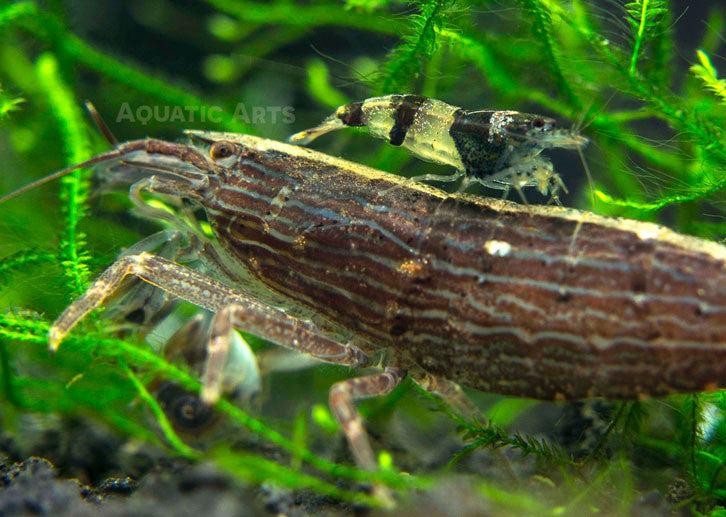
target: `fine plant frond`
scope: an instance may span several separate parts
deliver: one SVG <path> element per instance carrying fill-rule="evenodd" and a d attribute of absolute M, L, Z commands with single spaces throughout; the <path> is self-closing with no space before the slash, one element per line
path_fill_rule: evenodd
<path fill-rule="evenodd" d="M 372 31 L 392 35 L 400 35 L 403 31 L 405 23 L 394 19 L 379 17 L 377 13 L 364 10 L 349 9 L 342 11 L 334 6 L 314 3 L 300 4 L 282 0 L 270 2 L 259 2 L 243 0 L 206 0 L 207 3 L 220 11 L 236 18 L 248 25 L 267 25 L 276 24 L 311 28 L 329 25 L 337 25 L 350 28 Z"/>
<path fill-rule="evenodd" d="M 663 84 L 671 84 L 672 80 L 671 73 L 672 69 L 669 65 L 674 58 L 675 43 L 674 38 L 674 25 L 673 18 L 670 7 L 670 0 L 663 0 L 666 11 L 661 14 L 651 32 L 650 39 L 650 56 L 646 59 L 640 59 L 640 68 L 643 74 L 651 80 Z"/>
<path fill-rule="evenodd" d="M 718 160 L 726 162 L 726 148 L 722 147 L 714 148 L 713 142 L 726 140 L 726 134 L 723 128 L 701 117 L 692 109 L 685 105 L 678 103 L 677 99 L 668 89 L 647 80 L 636 70 L 630 74 L 627 59 L 623 51 L 601 35 L 586 27 L 578 25 L 569 14 L 560 7 L 552 5 L 552 12 L 573 28 L 590 44 L 593 49 L 624 82 L 622 86 L 627 92 L 648 103 L 677 129 L 692 134 L 701 144 L 712 152 Z"/>
<path fill-rule="evenodd" d="M 16 23 L 30 32 L 43 41 L 59 45 L 58 52 L 73 58 L 84 65 L 120 82 L 165 101 L 179 106 L 192 107 L 211 107 L 210 103 L 191 93 L 187 89 L 176 86 L 165 80 L 153 76 L 139 69 L 121 62 L 89 45 L 78 37 L 63 30 L 60 23 L 46 11 L 40 10 L 35 2 L 22 2 L 0 9 L 0 31 L 4 24 Z M 220 124 L 229 131 L 252 132 L 248 126 L 228 112 L 219 110 Z"/>
<path fill-rule="evenodd" d="M 85 234 L 79 230 L 79 224 L 87 211 L 85 204 L 89 194 L 88 173 L 80 170 L 61 179 L 63 187 L 60 196 L 64 203 L 64 214 L 65 234 L 61 242 L 62 260 L 72 291 L 77 295 L 82 294 L 87 285 L 90 273 L 86 264 L 91 258 L 85 248 Z M 67 164 L 70 165 L 84 161 L 90 157 L 90 144 L 78 103 L 60 77 L 58 62 L 52 54 L 46 53 L 39 57 L 36 67 L 39 82 L 45 89 L 49 106 L 56 117 L 66 145 Z"/>
<path fill-rule="evenodd" d="M 26 2 L 17 2 L 0 9 L 0 29 L 7 25 L 10 25 L 28 17 L 31 17 L 37 14 L 37 4 L 34 2 L 28 1 Z"/>
<path fill-rule="evenodd" d="M 490 448 L 494 449 L 508 447 L 520 450 L 524 456 L 533 455 L 545 462 L 559 464 L 570 464 L 574 463 L 570 455 L 555 445 L 543 440 L 517 433 L 509 434 L 500 426 L 492 424 L 485 425 L 477 421 L 471 422 L 456 413 L 440 398 L 429 393 L 418 387 L 419 393 L 433 403 L 438 410 L 448 415 L 458 426 L 467 445 L 456 454 L 449 463 L 450 466 L 456 463 L 479 448 Z"/>
<path fill-rule="evenodd" d="M 52 263 L 58 260 L 58 256 L 52 253 L 42 252 L 34 250 L 23 250 L 0 259 L 0 286 L 7 284 L 11 275 L 16 272 L 21 271 L 27 271 L 41 263 Z"/>
<path fill-rule="evenodd" d="M 621 402 L 614 411 L 612 419 L 597 443 L 589 454 L 589 458 L 598 458 L 606 448 L 606 444 L 610 441 L 612 436 L 617 432 L 621 448 L 631 443 L 635 443 L 642 430 L 642 425 L 648 415 L 648 407 L 638 402 Z"/>
<path fill-rule="evenodd" d="M 558 46 L 554 40 L 553 22 L 550 10 L 545 7 L 548 2 L 540 0 L 519 0 L 525 11 L 533 20 L 533 25 L 532 29 L 535 37 L 541 46 L 543 53 L 543 59 L 549 68 L 554 77 L 559 91 L 572 102 L 575 106 L 579 107 L 579 102 L 571 88 L 569 82 L 562 71 L 558 54 Z"/>
<path fill-rule="evenodd" d="M 345 7 L 347 10 L 360 11 L 371 13 L 381 9 L 387 5 L 391 3 L 392 0 L 346 0 Z"/>
<path fill-rule="evenodd" d="M 599 200 L 611 205 L 631 208 L 641 211 L 648 212 L 656 211 L 670 205 L 679 204 L 704 199 L 726 188 L 726 178 L 724 169 L 716 169 L 720 174 L 721 178 L 716 181 L 712 181 L 703 186 L 697 187 L 690 187 L 691 192 L 687 194 L 669 196 L 659 198 L 656 202 L 647 203 L 630 200 L 616 199 L 597 189 L 594 193 Z"/>
<path fill-rule="evenodd" d="M 188 458 L 198 458 L 202 455 L 184 443 L 177 435 L 163 410 L 157 401 L 149 392 L 133 371 L 122 360 L 118 360 L 120 365 L 136 389 L 141 399 L 149 405 L 165 436 L 170 445 L 181 455 Z"/>
<path fill-rule="evenodd" d="M 478 448 L 488 447 L 494 449 L 506 447 L 519 450 L 524 456 L 533 455 L 545 463 L 564 464 L 573 464 L 574 462 L 570 455 L 555 445 L 543 440 L 516 432 L 510 435 L 499 427 L 491 425 L 484 427 L 469 426 L 463 436 L 467 444 L 450 462 L 454 463 Z"/>
<path fill-rule="evenodd" d="M 681 414 L 684 420 L 684 424 L 678 436 L 682 451 L 684 462 L 687 467 L 687 473 L 697 487 L 706 481 L 699 476 L 700 470 L 697 463 L 699 443 L 698 442 L 698 430 L 702 421 L 703 409 L 703 401 L 699 395 L 687 395 L 682 398 L 680 409 Z"/>
<path fill-rule="evenodd" d="M 405 41 L 392 51 L 388 58 L 382 74 L 383 78 L 379 93 L 383 94 L 396 93 L 410 91 L 414 80 L 418 77 L 426 62 L 430 60 L 437 48 L 437 30 L 441 29 L 446 19 L 448 10 L 453 2 L 449 0 L 428 0 L 419 4 L 420 14 L 411 15 L 409 19 L 410 27 L 403 39 Z"/>
<path fill-rule="evenodd" d="M 642 427 L 649 413 L 648 406 L 640 402 L 630 402 L 626 404 L 626 409 L 623 415 L 622 424 L 622 434 L 624 442 L 633 442 L 642 431 Z"/>
<path fill-rule="evenodd" d="M 719 79 L 718 74 L 715 68 L 712 64 L 708 55 L 703 50 L 697 50 L 697 55 L 699 63 L 691 66 L 690 71 L 699 79 L 703 82 L 705 87 L 721 98 L 721 103 L 726 104 L 726 79 Z"/>
<path fill-rule="evenodd" d="M 9 97 L 0 87 L 0 120 L 4 119 L 8 114 L 19 109 L 20 109 L 20 104 L 24 103 L 24 99 L 20 97 Z"/>
<path fill-rule="evenodd" d="M 265 483 L 273 480 L 280 486 L 299 489 L 304 488 L 351 503 L 364 504 L 375 508 L 381 505 L 380 501 L 369 495 L 344 489 L 315 477 L 305 474 L 300 470 L 284 466 L 262 457 L 252 454 L 234 451 L 228 446 L 218 445 L 211 451 L 210 456 L 220 467 L 236 477 L 240 478 L 246 482 Z"/>
<path fill-rule="evenodd" d="M 625 4 L 625 9 L 627 14 L 626 19 L 632 29 L 634 41 L 632 54 L 629 71 L 631 75 L 635 74 L 636 68 L 640 53 L 651 40 L 662 34 L 663 30 L 662 22 L 666 17 L 669 11 L 665 1 L 659 0 L 635 0 Z"/>

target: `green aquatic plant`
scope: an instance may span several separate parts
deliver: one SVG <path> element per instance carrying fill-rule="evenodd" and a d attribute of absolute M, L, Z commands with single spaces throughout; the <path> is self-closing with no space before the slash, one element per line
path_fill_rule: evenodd
<path fill-rule="evenodd" d="M 626 19 L 633 31 L 632 57 L 630 63 L 629 73 L 633 76 L 636 72 L 638 63 L 645 51 L 648 44 L 652 43 L 655 61 L 653 70 L 662 69 L 667 61 L 661 58 L 669 53 L 663 52 L 659 45 L 666 41 L 662 36 L 667 33 L 670 22 L 669 12 L 666 2 L 658 0 L 638 0 L 624 5 L 627 15 Z"/>
<path fill-rule="evenodd" d="M 18 2 L 0 7 L 0 120 L 4 138 L 0 194 L 107 148 L 82 115 L 82 100 L 90 97 L 113 123 L 123 102 L 134 106 L 164 103 L 198 111 L 218 108 L 219 120 L 122 122 L 113 128 L 125 139 L 148 135 L 174 139 L 185 126 L 244 132 L 283 139 L 294 127 L 235 117 L 240 102 L 296 104 L 296 129 L 311 126 L 340 103 L 383 93 L 423 93 L 466 108 L 507 108 L 541 112 L 588 126 L 583 130 L 593 143 L 586 156 L 595 184 L 593 204 L 581 164 L 571 157 L 557 164 L 572 192 L 564 204 L 614 215 L 663 221 L 681 231 L 720 242 L 726 234 L 722 204 L 726 173 L 726 90 L 723 77 L 724 7 L 714 6 L 698 48 L 685 48 L 679 37 L 681 14 L 666 0 L 599 3 L 576 0 L 529 0 L 461 2 L 427 1 L 408 3 L 355 0 L 344 4 L 208 0 L 205 12 L 192 16 L 166 2 L 151 2 L 164 16 L 135 11 L 134 30 L 179 42 L 167 28 L 175 24 L 196 29 L 182 38 L 190 69 L 132 55 L 123 46 L 92 38 L 73 24 L 61 3 Z M 49 322 L 111 261 L 119 250 L 159 227 L 127 216 L 129 205 L 122 195 L 104 195 L 101 207 L 87 171 L 79 171 L 57 184 L 33 191 L 4 205 L 0 233 L 0 364 L 4 423 L 12 430 L 13 417 L 24 412 L 83 415 L 105 422 L 127 435 L 168 448 L 171 453 L 194 459 L 205 458 L 248 482 L 272 481 L 283 487 L 312 490 L 345 501 L 376 505 L 377 500 L 349 486 L 372 476 L 314 449 L 315 441 L 336 431 L 321 405 L 280 420 L 254 417 L 225 399 L 216 406 L 236 429 L 249 431 L 284 451 L 287 465 L 221 443 L 207 451 L 193 448 L 175 433 L 150 389 L 150 379 L 163 377 L 196 392 L 200 385 L 190 371 L 166 361 L 133 336 L 120 338 L 112 326 L 92 317 L 50 357 L 46 337 Z M 598 441 L 580 458 L 553 439 L 517 431 L 517 422 L 539 416 L 540 402 L 488 398 L 490 425 L 466 423 L 439 402 L 405 384 L 384 400 L 362 405 L 370 423 L 387 431 L 393 405 L 416 422 L 447 415 L 448 426 L 458 425 L 464 441 L 448 468 L 403 475 L 395 466 L 401 454 L 383 455 L 382 468 L 372 479 L 402 494 L 435 490 L 446 476 L 481 451 L 518 450 L 515 460 L 505 457 L 502 469 L 537 458 L 536 477 L 510 485 L 480 476 L 475 483 L 476 495 L 502 511 L 562 515 L 594 510 L 622 514 L 633 509 L 639 494 L 654 489 L 666 494 L 670 474 L 686 479 L 691 495 L 673 503 L 703 514 L 719 515 L 726 503 L 726 421 L 713 416 L 726 410 L 723 394 L 676 396 L 663 401 L 621 403 L 612 407 Z M 417 175 L 431 167 L 396 149 L 346 133 L 322 143 L 336 153 L 344 142 L 346 157 L 398 173 Z M 316 404 L 343 371 L 330 367 L 301 375 Z M 679 65 L 676 53 L 690 61 L 690 68 Z M 419 406 L 438 407 L 434 417 Z"/>
<path fill-rule="evenodd" d="M 712 64 L 708 55 L 701 50 L 697 50 L 697 55 L 699 60 L 699 64 L 694 64 L 690 69 L 694 75 L 703 81 L 705 87 L 710 89 L 718 96 L 722 98 L 722 102 L 726 102 L 726 79 L 719 79 L 716 71 Z"/>
<path fill-rule="evenodd" d="M 62 202 L 65 234 L 61 241 L 61 254 L 64 271 L 70 282 L 71 289 L 78 296 L 86 290 L 89 277 L 89 272 L 86 264 L 90 257 L 85 249 L 85 234 L 78 230 L 79 221 L 86 215 L 86 201 L 88 197 L 89 187 L 87 176 L 83 171 L 77 171 L 61 180 L 62 186 L 60 197 Z M 58 63 L 55 57 L 49 53 L 45 53 L 36 60 L 36 71 L 39 83 L 46 93 L 48 105 L 56 116 L 59 132 L 64 137 L 66 154 L 66 164 L 70 165 L 90 159 L 90 143 L 85 131 L 82 113 L 72 94 L 59 76 Z"/>
<path fill-rule="evenodd" d="M 422 13 L 415 13 L 408 17 L 410 25 L 409 31 L 403 36 L 403 42 L 390 53 L 383 67 L 383 78 L 379 93 L 384 94 L 397 93 L 409 89 L 415 79 L 420 75 L 423 65 L 431 59 L 437 48 L 436 29 L 440 30 L 446 17 L 447 11 L 453 2 L 434 0 L 428 2 L 421 2 L 419 7 Z"/>

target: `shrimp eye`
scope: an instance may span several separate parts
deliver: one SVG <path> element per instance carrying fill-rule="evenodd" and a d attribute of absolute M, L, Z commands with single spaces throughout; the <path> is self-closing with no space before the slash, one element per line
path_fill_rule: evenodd
<path fill-rule="evenodd" d="M 210 152 L 210 157 L 214 160 L 218 160 L 226 158 L 235 154 L 235 145 L 228 141 L 219 141 L 214 143 L 211 147 Z"/>
<path fill-rule="evenodd" d="M 541 128 L 545 126 L 545 120 L 541 118 L 535 118 L 532 123 L 535 128 Z"/>

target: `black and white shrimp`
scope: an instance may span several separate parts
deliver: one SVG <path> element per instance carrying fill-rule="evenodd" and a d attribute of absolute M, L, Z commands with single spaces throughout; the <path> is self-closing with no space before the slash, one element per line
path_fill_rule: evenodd
<path fill-rule="evenodd" d="M 409 94 L 375 97 L 341 106 L 318 126 L 292 135 L 287 139 L 290 143 L 305 145 L 324 133 L 346 127 L 365 127 L 371 135 L 385 139 L 392 145 L 404 147 L 420 158 L 436 163 L 453 166 L 458 170 L 451 176 L 431 175 L 416 176 L 416 180 L 455 181 L 463 177 L 461 191 L 476 181 L 490 188 L 503 190 L 505 198 L 510 188 L 515 189 L 526 204 L 521 188 L 534 186 L 544 195 L 559 203 L 557 192 L 561 189 L 567 192 L 566 187 L 549 159 L 540 155 L 544 149 L 556 147 L 571 149 L 579 149 L 588 143 L 588 139 L 574 131 L 557 129 L 555 119 L 539 115 L 501 110 L 486 110 L 468 111 L 437 100 Z"/>

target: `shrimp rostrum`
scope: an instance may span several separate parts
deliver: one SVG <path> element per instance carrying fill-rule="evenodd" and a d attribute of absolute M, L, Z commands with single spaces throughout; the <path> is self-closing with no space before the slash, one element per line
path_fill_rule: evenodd
<path fill-rule="evenodd" d="M 341 106 L 318 126 L 295 134 L 288 138 L 290 143 L 303 145 L 328 132 L 345 127 L 364 127 L 371 135 L 385 139 L 391 144 L 405 148 L 424 160 L 455 167 L 458 171 L 451 176 L 431 175 L 417 176 L 416 180 L 455 181 L 463 177 L 462 191 L 475 181 L 489 188 L 503 190 L 505 198 L 511 187 L 526 204 L 522 188 L 535 186 L 540 193 L 559 203 L 557 194 L 560 189 L 568 192 L 559 175 L 553 169 L 552 162 L 541 154 L 544 149 L 556 147 L 568 149 L 579 149 L 589 142 L 575 131 L 556 129 L 556 120 L 544 116 L 505 110 L 484 110 L 470 111 L 417 95 L 391 95 L 371 98 Z"/>

